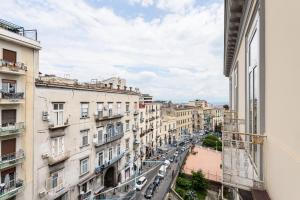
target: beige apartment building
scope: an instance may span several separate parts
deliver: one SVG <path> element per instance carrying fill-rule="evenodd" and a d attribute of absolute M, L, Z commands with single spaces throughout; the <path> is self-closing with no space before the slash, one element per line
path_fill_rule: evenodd
<path fill-rule="evenodd" d="M 255 0 L 251 1 L 235 0 L 225 0 L 225 28 L 224 33 L 225 37 L 224 58 L 224 75 L 229 78 L 230 86 L 230 104 L 231 112 L 226 111 L 223 138 L 223 182 L 225 186 L 233 188 L 236 192 L 236 199 L 242 198 L 247 194 L 254 199 L 270 199 L 274 200 L 299 199 L 300 160 L 299 129 L 298 125 L 300 109 L 298 105 L 300 101 L 299 89 L 300 83 L 299 75 L 300 71 L 299 49 L 300 43 L 299 37 L 300 33 L 299 15 L 300 2 L 293 0 L 280 1 L 276 0 Z"/>
<path fill-rule="evenodd" d="M 161 104 L 162 103 L 153 101 L 151 96 L 147 94 L 142 94 L 140 98 L 139 108 L 140 116 L 139 132 L 140 134 L 140 144 L 141 160 L 147 159 L 148 158 L 154 155 L 157 149 L 157 145 L 159 140 L 159 138 L 161 131 Z"/>
<path fill-rule="evenodd" d="M 31 200 L 33 191 L 33 124 L 33 110 L 35 90 L 34 89 L 34 79 L 38 74 L 39 56 L 40 44 L 37 40 L 37 34 L 36 30 L 26 30 L 22 27 L 0 19 L 0 82 L 1 86 L 0 109 L 1 114 L 0 139 L 1 156 L 0 165 L 0 200 L 10 199 Z"/>
<path fill-rule="evenodd" d="M 122 183 L 134 176 L 139 161 L 138 157 L 139 149 L 135 147 L 138 139 L 138 111 L 139 93 L 126 87 L 123 81 L 119 83 L 123 88 L 115 85 L 115 83 L 95 81 L 91 83 L 80 83 L 76 80 L 57 77 L 53 75 L 40 76 L 35 82 L 36 88 L 35 102 L 38 102 L 35 107 L 34 154 L 34 179 L 35 181 L 32 199 L 91 199 L 98 196 L 108 188 L 116 186 L 120 183 Z"/>
<path fill-rule="evenodd" d="M 172 144 L 178 140 L 180 138 L 176 138 L 176 131 L 177 133 L 176 124 L 176 117 L 169 116 L 165 115 L 166 116 L 162 116 L 162 120 L 161 132 L 159 136 L 159 142 L 158 146 L 161 146 L 168 145 Z"/>
<path fill-rule="evenodd" d="M 224 109 L 219 107 L 212 107 L 208 108 L 205 108 L 203 111 L 203 120 L 204 125 L 203 126 L 205 130 L 213 131 L 217 131 L 215 130 L 219 128 L 217 127 L 222 127 L 224 122 Z"/>

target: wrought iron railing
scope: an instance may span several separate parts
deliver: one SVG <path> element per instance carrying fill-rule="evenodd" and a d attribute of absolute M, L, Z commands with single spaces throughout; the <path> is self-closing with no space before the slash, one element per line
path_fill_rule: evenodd
<path fill-rule="evenodd" d="M 0 169 L 2 169 L 13 166 L 22 162 L 25 157 L 24 151 L 21 149 L 17 152 L 16 152 L 4 155 L 1 155 L 0 160 Z"/>
<path fill-rule="evenodd" d="M 16 123 L 2 123 L 0 127 L 0 136 L 5 136 L 17 134 L 21 133 L 25 128 L 25 123 L 23 122 L 20 122 Z"/>

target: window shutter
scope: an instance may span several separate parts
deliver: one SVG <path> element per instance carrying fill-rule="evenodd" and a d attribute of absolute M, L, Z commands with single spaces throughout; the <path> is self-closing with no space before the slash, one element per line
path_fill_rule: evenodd
<path fill-rule="evenodd" d="M 62 137 L 61 140 L 61 153 L 64 153 L 64 137 Z"/>

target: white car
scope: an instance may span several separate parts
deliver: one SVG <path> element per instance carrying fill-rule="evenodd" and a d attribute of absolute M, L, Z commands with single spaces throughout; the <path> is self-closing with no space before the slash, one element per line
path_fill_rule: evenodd
<path fill-rule="evenodd" d="M 164 167 L 165 165 L 167 169 L 170 165 L 170 161 L 169 160 L 165 160 L 164 163 Z"/>
<path fill-rule="evenodd" d="M 159 170 L 158 175 L 159 176 L 162 178 L 164 178 L 164 177 L 166 173 L 166 168 L 168 168 L 164 165 L 162 165 Z"/>
<path fill-rule="evenodd" d="M 142 190 L 142 188 L 146 185 L 147 181 L 146 177 L 142 176 L 144 177 L 140 177 L 137 182 L 136 185 L 136 190 Z"/>

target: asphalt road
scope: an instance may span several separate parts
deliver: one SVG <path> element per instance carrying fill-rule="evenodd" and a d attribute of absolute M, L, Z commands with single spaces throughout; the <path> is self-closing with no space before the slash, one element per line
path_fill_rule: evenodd
<path fill-rule="evenodd" d="M 166 175 L 160 184 L 158 188 L 156 188 L 156 190 L 152 199 L 158 200 L 162 200 L 167 192 L 168 192 L 170 186 L 173 178 L 172 176 L 172 172 L 174 169 L 174 176 L 177 169 L 178 171 L 179 162 L 183 160 L 184 158 L 184 154 L 186 153 L 182 152 L 177 158 L 178 162 L 173 162 L 168 169 Z M 136 194 L 136 199 L 138 200 L 145 199 L 144 195 L 148 186 L 152 183 L 154 179 L 158 172 L 159 168 L 158 166 L 156 170 L 154 170 L 146 175 L 147 179 L 148 180 L 146 185 L 143 187 L 142 191 L 138 191 Z M 173 151 L 169 152 L 167 156 L 167 158 L 174 154 L 175 150 L 174 148 Z"/>

